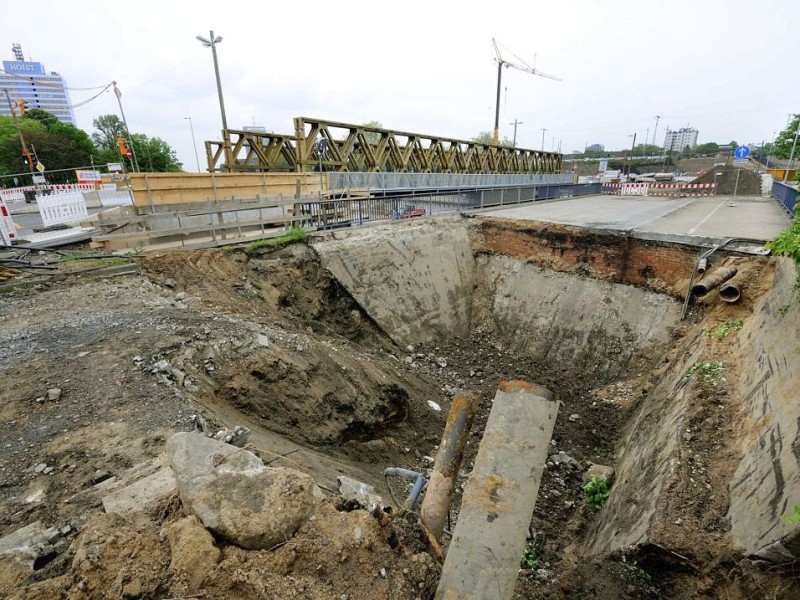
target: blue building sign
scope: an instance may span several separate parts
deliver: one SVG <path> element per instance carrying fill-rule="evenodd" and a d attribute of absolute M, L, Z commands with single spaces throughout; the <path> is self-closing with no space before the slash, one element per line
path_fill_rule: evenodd
<path fill-rule="evenodd" d="M 7 74 L 23 76 L 47 75 L 42 63 L 36 62 L 10 61 L 3 61 L 3 69 Z"/>

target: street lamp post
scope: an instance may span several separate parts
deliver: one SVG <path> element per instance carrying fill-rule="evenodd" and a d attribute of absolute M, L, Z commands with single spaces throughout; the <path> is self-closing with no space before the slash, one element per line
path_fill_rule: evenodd
<path fill-rule="evenodd" d="M 225 154 L 226 166 L 227 170 L 231 171 L 233 159 L 228 129 L 222 89 L 216 47 L 223 39 L 221 36 L 215 36 L 212 29 L 208 39 L 199 35 L 195 37 L 206 47 L 211 47 L 214 65 L 222 122 L 223 132 L 223 146 Z"/>
<path fill-rule="evenodd" d="M 512 146 L 514 148 L 516 148 L 517 130 L 518 125 L 520 125 L 524 123 L 515 119 L 516 120 L 512 123 L 508 123 L 514 125 L 514 130 Z"/>
<path fill-rule="evenodd" d="M 183 118 L 189 121 L 191 134 L 192 138 L 194 152 L 195 154 L 198 173 L 201 173 L 199 162 L 199 158 L 196 146 L 195 136 L 193 128 L 192 116 L 188 116 Z"/>
<path fill-rule="evenodd" d="M 635 145 L 636 137 L 637 133 L 635 133 L 631 135 L 633 136 L 628 136 L 633 138 L 633 139 L 628 167 L 628 175 L 630 176 L 632 165 L 633 156 Z"/>

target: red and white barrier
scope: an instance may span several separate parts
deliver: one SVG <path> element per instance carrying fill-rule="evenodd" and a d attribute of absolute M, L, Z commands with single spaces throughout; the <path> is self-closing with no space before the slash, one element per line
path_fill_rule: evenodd
<path fill-rule="evenodd" d="M 601 194 L 612 195 L 635 196 L 709 196 L 714 194 L 715 187 L 715 183 L 603 183 L 601 190 Z"/>
<path fill-rule="evenodd" d="M 656 183 L 650 184 L 649 196 L 708 196 L 713 195 L 715 187 L 715 183 L 666 183 L 662 184 Z"/>
<path fill-rule="evenodd" d="M 8 204 L 16 202 L 21 202 L 25 200 L 25 191 L 34 191 L 38 197 L 40 195 L 95 191 L 97 189 L 95 185 L 91 184 L 52 184 L 48 185 L 30 186 L 5 189 L 0 189 L 0 200 Z"/>
<path fill-rule="evenodd" d="M 7 207 L 5 203 L 0 199 L 0 241 L 6 245 L 11 245 L 17 238 L 15 227 Z"/>

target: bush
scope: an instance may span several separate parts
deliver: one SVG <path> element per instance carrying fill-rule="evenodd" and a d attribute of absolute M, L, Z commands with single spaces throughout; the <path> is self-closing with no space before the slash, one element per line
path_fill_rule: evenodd
<path fill-rule="evenodd" d="M 586 500 L 588 507 L 592 510 L 599 510 L 606 502 L 610 494 L 608 483 L 603 477 L 595 476 L 591 476 L 583 488 L 586 495 Z"/>

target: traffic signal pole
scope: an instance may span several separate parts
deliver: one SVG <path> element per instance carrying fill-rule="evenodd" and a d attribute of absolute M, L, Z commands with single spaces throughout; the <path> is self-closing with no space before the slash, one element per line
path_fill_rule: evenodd
<path fill-rule="evenodd" d="M 31 154 L 28 150 L 16 113 L 7 88 L 3 88 L 9 107 L 12 118 L 17 129 L 22 149 L 22 153 L 28 163 L 30 172 L 33 174 L 34 168 L 33 163 L 31 158 Z"/>

